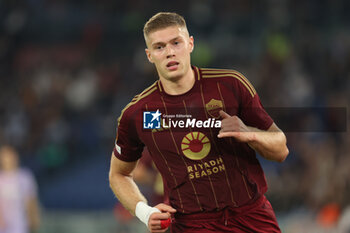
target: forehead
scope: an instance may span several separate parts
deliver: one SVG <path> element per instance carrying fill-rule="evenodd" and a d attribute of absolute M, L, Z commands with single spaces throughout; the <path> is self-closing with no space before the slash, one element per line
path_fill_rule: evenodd
<path fill-rule="evenodd" d="M 165 43 L 177 37 L 181 37 L 185 38 L 189 37 L 187 29 L 185 27 L 175 26 L 171 26 L 165 28 L 154 31 L 148 34 L 147 38 L 146 36 L 146 41 L 147 45 L 151 45 L 157 43 Z"/>

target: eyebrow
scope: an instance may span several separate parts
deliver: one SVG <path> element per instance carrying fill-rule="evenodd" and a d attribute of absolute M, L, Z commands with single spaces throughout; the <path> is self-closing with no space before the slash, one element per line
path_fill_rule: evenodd
<path fill-rule="evenodd" d="M 166 42 L 155 42 L 151 44 L 152 47 L 158 45 L 162 45 L 168 43 Z M 171 42 L 177 40 L 181 38 L 182 37 L 178 36 L 168 41 L 169 42 Z"/>

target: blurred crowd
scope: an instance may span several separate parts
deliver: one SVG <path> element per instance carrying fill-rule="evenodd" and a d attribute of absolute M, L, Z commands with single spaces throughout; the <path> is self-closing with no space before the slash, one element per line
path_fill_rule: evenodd
<path fill-rule="evenodd" d="M 139 0 L 120 1 L 102 0 L 98 1 L 42 0 L 0 0 L 0 142 L 10 144 L 18 149 L 23 164 L 32 169 L 38 180 L 39 188 L 50 182 L 50 178 L 71 169 L 79 170 L 79 162 L 87 158 L 99 156 L 101 160 L 108 160 L 113 146 L 117 119 L 121 110 L 133 96 L 157 80 L 155 70 L 145 56 L 142 30 L 144 22 L 157 11 L 176 11 L 185 17 L 190 32 L 195 38 L 195 47 L 192 63 L 200 67 L 213 67 L 235 69 L 243 73 L 254 85 L 266 108 L 324 107 L 340 107 L 345 115 L 332 117 L 325 122 L 317 114 L 303 120 L 304 127 L 313 129 L 300 132 L 290 132 L 286 130 L 290 155 L 282 165 L 263 161 L 269 185 L 268 196 L 277 212 L 290 213 L 303 211 L 313 214 L 314 220 L 327 225 L 321 214 L 330 204 L 337 215 L 331 225 L 344 216 L 346 207 L 350 206 L 350 142 L 347 124 L 350 90 L 350 2 L 345 0 L 311 0 L 307 1 L 277 0 L 253 1 L 240 0 L 230 1 L 199 0 L 189 1 L 181 0 L 168 2 L 157 0 L 151 2 Z M 333 124 L 340 126 L 336 132 L 329 130 Z M 293 119 L 288 122 L 291 129 L 295 123 Z M 332 109 L 328 109 L 328 115 L 332 115 Z"/>

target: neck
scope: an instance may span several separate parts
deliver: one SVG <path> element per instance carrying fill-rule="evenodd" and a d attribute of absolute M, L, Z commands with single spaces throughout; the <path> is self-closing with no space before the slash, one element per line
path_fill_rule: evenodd
<path fill-rule="evenodd" d="M 160 80 L 164 89 L 165 92 L 170 95 L 180 95 L 185 93 L 189 91 L 193 86 L 195 82 L 195 78 L 194 71 L 190 68 L 188 72 L 185 75 L 174 80 L 169 80 L 161 77 Z"/>

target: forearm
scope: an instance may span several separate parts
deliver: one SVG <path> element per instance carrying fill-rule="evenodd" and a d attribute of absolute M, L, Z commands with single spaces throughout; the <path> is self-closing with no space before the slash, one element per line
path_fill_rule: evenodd
<path fill-rule="evenodd" d="M 109 181 L 110 179 L 110 186 L 115 195 L 118 199 L 129 212 L 133 215 L 135 215 L 135 211 L 136 205 L 139 201 L 142 201 L 147 203 L 147 201 L 140 191 L 133 179 L 131 175 L 125 175 L 117 173 L 113 173 L 115 174 L 110 174 Z"/>
<path fill-rule="evenodd" d="M 251 147 L 256 151 L 262 156 L 267 159 L 279 162 L 283 162 L 287 156 L 289 152 L 287 147 L 286 144 L 286 138 L 283 132 L 281 131 L 264 131 L 251 127 L 249 127 L 251 131 L 251 132 L 255 132 L 253 137 L 252 138 L 247 144 Z"/>
<path fill-rule="evenodd" d="M 28 211 L 28 216 L 30 227 L 33 230 L 35 230 L 39 228 L 40 224 L 40 211 L 39 204 L 37 198 L 34 197 L 29 200 L 28 201 L 27 205 Z"/>

